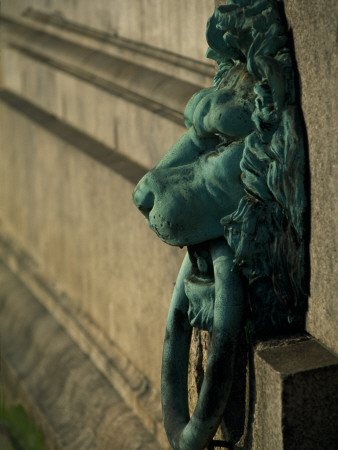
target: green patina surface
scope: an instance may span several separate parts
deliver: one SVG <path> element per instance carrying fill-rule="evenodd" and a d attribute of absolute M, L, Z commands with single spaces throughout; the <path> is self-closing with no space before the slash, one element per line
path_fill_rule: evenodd
<path fill-rule="evenodd" d="M 225 409 L 232 381 L 232 370 L 238 338 L 244 327 L 256 336 L 268 336 L 302 330 L 305 318 L 307 286 L 305 266 L 307 243 L 304 222 L 307 201 L 304 186 L 304 148 L 300 110 L 297 104 L 296 82 L 286 25 L 280 10 L 281 3 L 274 0 L 229 0 L 227 4 L 216 9 L 207 25 L 208 57 L 217 61 L 218 69 L 213 86 L 196 93 L 185 108 L 185 122 L 187 131 L 154 168 L 148 172 L 135 189 L 133 196 L 134 203 L 144 215 L 150 228 L 168 245 L 187 246 L 188 251 L 176 283 L 168 318 L 162 365 L 162 400 L 164 421 L 169 440 L 174 449 L 197 450 L 209 445 Z M 188 414 L 186 381 L 191 326 L 210 331 L 212 337 L 207 369 L 197 406 L 191 418 Z"/>

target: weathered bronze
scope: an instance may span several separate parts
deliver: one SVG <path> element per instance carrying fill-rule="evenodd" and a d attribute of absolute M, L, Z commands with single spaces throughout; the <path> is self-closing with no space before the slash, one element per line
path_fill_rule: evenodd
<path fill-rule="evenodd" d="M 169 441 L 175 450 L 201 450 L 209 444 L 220 422 L 230 391 L 238 337 L 245 327 L 248 337 L 292 332 L 302 329 L 306 305 L 304 257 L 305 250 L 304 221 L 306 198 L 304 191 L 304 150 L 295 90 L 295 77 L 285 28 L 276 0 L 229 0 L 227 5 L 217 8 L 207 24 L 208 57 L 218 62 L 218 72 L 213 86 L 194 95 L 185 109 L 185 123 L 188 130 L 163 158 L 138 184 L 133 195 L 134 203 L 145 216 L 148 225 L 165 242 L 171 245 L 188 247 L 188 252 L 178 276 L 170 307 L 163 353 L 162 378 L 162 398 L 164 422 Z M 195 411 L 189 419 L 187 393 L 187 375 L 191 330 L 193 326 L 211 333 L 211 344 L 206 372 Z"/>

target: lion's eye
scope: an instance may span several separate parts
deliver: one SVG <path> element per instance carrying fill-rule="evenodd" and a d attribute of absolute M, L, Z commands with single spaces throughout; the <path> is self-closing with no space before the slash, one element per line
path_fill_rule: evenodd
<path fill-rule="evenodd" d="M 217 136 L 219 140 L 219 142 L 216 147 L 216 151 L 220 153 L 223 152 L 234 139 L 229 136 L 219 133 L 215 133 L 215 136 Z"/>

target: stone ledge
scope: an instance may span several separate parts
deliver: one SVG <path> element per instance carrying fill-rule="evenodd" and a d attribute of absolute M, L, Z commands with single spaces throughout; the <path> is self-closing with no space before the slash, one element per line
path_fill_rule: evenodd
<path fill-rule="evenodd" d="M 17 23 L 7 18 L 2 18 L 2 25 L 4 29 L 4 40 L 9 47 L 33 59 L 60 70 L 107 90 L 113 95 L 121 97 L 128 101 L 164 116 L 175 123 L 183 124 L 183 112 L 187 102 L 195 92 L 201 89 L 200 85 L 191 83 L 109 54 L 67 40 L 34 28 L 25 23 Z"/>
<path fill-rule="evenodd" d="M 258 450 L 274 448 L 276 450 L 310 450 L 333 449 L 338 441 L 338 358 L 323 347 L 314 338 L 304 340 L 286 340 L 279 343 L 260 344 L 256 351 L 255 357 L 256 400 L 253 430 L 253 449 Z"/>
<path fill-rule="evenodd" d="M 77 129 L 21 97 L 10 91 L 0 89 L 0 102 L 3 102 L 13 108 L 18 112 L 45 129 L 50 133 L 58 137 L 101 164 L 109 168 L 135 185 L 146 172 L 148 170 L 139 164 L 104 144 L 99 142 L 83 132 Z"/>
<path fill-rule="evenodd" d="M 0 322 L 2 345 L 2 383 L 5 387 L 6 401 L 23 403 L 45 436 L 48 448 L 55 449 L 103 450 L 108 449 L 157 449 L 161 448 L 152 435 L 145 429 L 136 415 L 132 412 L 109 382 L 96 368 L 65 331 L 17 278 L 0 262 Z"/>
<path fill-rule="evenodd" d="M 65 39 L 71 42 L 83 45 L 96 51 L 103 51 L 108 54 L 119 57 L 140 65 L 192 83 L 207 87 L 210 85 L 215 74 L 215 68 L 214 63 L 210 60 L 205 59 L 205 63 L 172 52 L 147 45 L 140 42 L 124 38 L 115 34 L 111 34 L 76 23 L 68 20 L 60 14 L 56 13 L 46 13 L 33 8 L 28 8 L 20 18 L 15 20 L 19 23 L 24 24 L 37 30 L 46 32 Z"/>

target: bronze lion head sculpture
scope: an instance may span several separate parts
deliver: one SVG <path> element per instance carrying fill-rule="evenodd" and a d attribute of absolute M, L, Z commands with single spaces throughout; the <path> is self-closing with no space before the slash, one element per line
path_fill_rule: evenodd
<path fill-rule="evenodd" d="M 146 174 L 135 188 L 133 201 L 146 218 L 148 226 L 167 244 L 189 248 L 178 277 L 169 314 L 163 359 L 162 394 L 164 421 L 171 445 L 178 449 L 204 449 L 217 427 L 230 389 L 232 368 L 238 334 L 244 326 L 257 336 L 292 332 L 303 329 L 306 304 L 305 261 L 306 245 L 304 221 L 306 205 L 304 186 L 304 145 L 295 85 L 295 76 L 288 40 L 277 2 L 273 0 L 229 0 L 227 4 L 216 9 L 207 26 L 208 56 L 219 63 L 213 86 L 196 93 L 188 103 L 184 114 L 187 131 L 155 167 Z M 189 421 L 186 403 L 186 371 L 191 325 L 209 331 L 212 337 L 206 377 L 194 414 Z"/>

